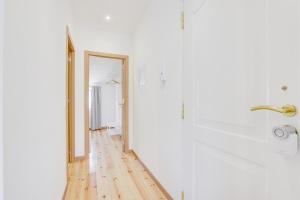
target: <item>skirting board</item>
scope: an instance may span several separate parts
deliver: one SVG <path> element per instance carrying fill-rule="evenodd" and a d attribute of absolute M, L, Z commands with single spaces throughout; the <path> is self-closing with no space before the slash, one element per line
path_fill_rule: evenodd
<path fill-rule="evenodd" d="M 89 131 L 99 131 L 107 129 L 115 129 L 115 127 L 111 127 L 106 126 L 102 127 L 101 128 L 92 130 L 93 129 L 89 129 Z"/>
<path fill-rule="evenodd" d="M 153 179 L 155 183 L 165 196 L 168 200 L 173 200 L 173 199 L 169 193 L 167 191 L 160 183 L 147 167 L 139 158 L 135 152 L 133 151 L 135 150 L 129 150 L 129 153 L 132 153 L 141 164 L 148 173 L 152 179 Z"/>
<path fill-rule="evenodd" d="M 78 161 L 87 159 L 86 156 L 77 156 L 76 158 L 75 156 L 74 162 L 77 162 Z"/>
<path fill-rule="evenodd" d="M 63 195 L 62 200 L 65 200 L 68 187 L 68 183 L 69 184 L 67 181 Z"/>

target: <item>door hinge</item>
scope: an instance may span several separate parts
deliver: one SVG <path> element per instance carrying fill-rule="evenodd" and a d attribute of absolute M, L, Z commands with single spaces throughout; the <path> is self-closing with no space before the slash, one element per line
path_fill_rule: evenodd
<path fill-rule="evenodd" d="M 181 196 L 181 200 L 184 200 L 184 191 L 182 191 Z"/>
<path fill-rule="evenodd" d="M 184 101 L 182 104 L 181 117 L 183 120 L 185 117 L 185 106 Z"/>
<path fill-rule="evenodd" d="M 184 11 L 182 11 L 181 14 L 181 29 L 184 29 L 185 23 L 185 18 Z"/>

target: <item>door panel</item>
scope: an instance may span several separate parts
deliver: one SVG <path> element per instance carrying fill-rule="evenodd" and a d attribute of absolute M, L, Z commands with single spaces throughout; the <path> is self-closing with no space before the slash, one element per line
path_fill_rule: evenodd
<path fill-rule="evenodd" d="M 300 200 L 300 164 L 299 155 L 287 156 L 278 153 L 275 149 L 282 143 L 272 136 L 272 127 L 276 125 L 288 124 L 298 127 L 299 116 L 289 118 L 276 113 L 264 111 L 250 112 L 250 107 L 260 105 L 279 105 L 290 104 L 299 105 L 299 37 L 299 4 L 297 0 L 191 0 L 186 0 L 185 5 L 186 18 L 184 42 L 184 98 L 186 106 L 186 115 L 184 123 L 184 165 L 185 171 L 184 180 L 186 199 L 201 200 Z M 284 85 L 289 86 L 285 92 L 280 88 Z"/>
<path fill-rule="evenodd" d="M 193 44 L 192 49 L 193 53 L 192 57 L 195 68 L 194 74 L 196 74 L 194 92 L 196 96 L 195 102 L 196 110 L 196 123 L 216 127 L 223 130 L 225 129 L 236 134 L 246 136 L 257 138 L 262 138 L 266 135 L 260 133 L 265 127 L 266 122 L 265 113 L 257 115 L 249 115 L 249 108 L 254 105 L 259 104 L 266 103 L 267 97 L 266 89 L 267 83 L 266 76 L 265 53 L 266 32 L 264 27 L 266 26 L 264 0 L 242 0 L 238 1 L 234 0 L 208 0 L 198 12 L 194 13 L 193 18 L 193 24 L 198 24 L 193 29 Z"/>
<path fill-rule="evenodd" d="M 195 150 L 196 168 L 196 194 L 195 199 L 214 199 L 219 200 L 226 199 L 230 199 L 251 200 L 265 198 L 266 192 L 266 177 L 267 175 L 265 167 L 261 165 L 230 153 L 205 144 L 200 142 L 196 142 Z M 206 180 L 204 185 L 201 180 Z M 214 180 L 218 180 L 217 184 Z"/>

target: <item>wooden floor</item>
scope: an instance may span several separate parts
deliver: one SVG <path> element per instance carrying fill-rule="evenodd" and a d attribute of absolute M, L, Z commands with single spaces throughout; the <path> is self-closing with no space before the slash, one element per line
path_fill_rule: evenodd
<path fill-rule="evenodd" d="M 79 161 L 74 163 L 69 166 L 69 179 L 66 193 L 65 200 L 116 200 L 120 199 L 125 200 L 154 200 L 167 199 L 160 190 L 136 157 L 132 153 L 126 154 L 122 153 L 121 136 L 110 136 L 105 132 L 96 131 L 91 134 L 91 150 L 90 161 Z"/>

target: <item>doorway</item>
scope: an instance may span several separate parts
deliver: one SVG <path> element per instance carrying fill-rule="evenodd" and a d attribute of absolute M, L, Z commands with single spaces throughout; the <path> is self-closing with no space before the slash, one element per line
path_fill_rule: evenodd
<path fill-rule="evenodd" d="M 126 154 L 129 150 L 128 139 L 128 55 L 123 55 L 85 51 L 85 58 L 84 56 L 85 64 L 85 81 L 84 85 L 85 103 L 85 156 L 88 157 L 90 150 L 90 131 L 97 131 L 105 130 L 112 135 L 120 135 L 122 143 L 122 149 Z M 92 71 L 94 75 L 90 75 Z"/>
<path fill-rule="evenodd" d="M 66 60 L 67 65 L 66 70 L 67 77 L 65 78 L 67 79 L 66 83 L 67 89 L 66 87 L 67 93 L 66 91 L 67 111 L 67 162 L 69 163 L 73 162 L 75 159 L 75 106 L 75 100 L 74 102 L 75 96 L 75 50 L 71 36 L 68 27 L 66 28 L 67 42 L 67 52 L 66 56 L 67 62 Z"/>

